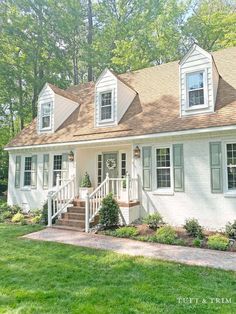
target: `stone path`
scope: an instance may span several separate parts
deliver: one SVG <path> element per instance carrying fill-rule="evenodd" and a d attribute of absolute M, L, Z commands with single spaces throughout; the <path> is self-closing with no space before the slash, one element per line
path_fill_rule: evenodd
<path fill-rule="evenodd" d="M 93 234 L 88 234 L 81 232 L 52 228 L 47 228 L 40 231 L 23 236 L 23 238 L 46 241 L 64 243 L 84 247 L 107 250 L 122 254 L 127 254 L 133 256 L 142 256 L 154 258 L 162 260 L 178 262 L 190 265 L 206 266 L 236 271 L 236 253 L 230 252 L 214 251 L 212 250 L 195 248 L 167 245 L 155 243 L 148 243 L 127 239 L 115 238 L 108 236 Z"/>

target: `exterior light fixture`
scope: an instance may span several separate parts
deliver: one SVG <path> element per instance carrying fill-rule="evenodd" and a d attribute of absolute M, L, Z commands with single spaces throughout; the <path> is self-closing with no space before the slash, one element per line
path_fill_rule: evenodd
<path fill-rule="evenodd" d="M 72 162 L 74 161 L 74 155 L 73 151 L 69 151 L 71 152 L 68 154 L 68 160 Z"/>
<path fill-rule="evenodd" d="M 140 149 L 137 145 L 134 150 L 134 158 L 140 158 Z"/>

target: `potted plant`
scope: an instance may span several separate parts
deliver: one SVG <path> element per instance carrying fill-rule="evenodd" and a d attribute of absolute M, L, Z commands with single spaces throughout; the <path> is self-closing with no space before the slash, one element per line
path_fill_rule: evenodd
<path fill-rule="evenodd" d="M 83 178 L 82 179 L 79 190 L 79 198 L 82 199 L 86 199 L 86 197 L 87 193 L 91 194 L 93 190 L 93 189 L 90 179 L 89 175 L 86 171 L 85 174 Z"/>

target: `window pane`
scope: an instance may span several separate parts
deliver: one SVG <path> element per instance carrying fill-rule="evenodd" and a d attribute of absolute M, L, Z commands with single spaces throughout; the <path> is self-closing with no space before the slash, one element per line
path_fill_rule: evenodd
<path fill-rule="evenodd" d="M 161 149 L 157 149 L 157 156 L 156 154 L 157 162 L 157 167 L 170 167 L 170 152 L 169 148 L 163 148 Z"/>
<path fill-rule="evenodd" d="M 170 169 L 157 169 L 157 187 L 160 188 L 167 188 L 171 186 L 170 173 Z"/>
<path fill-rule="evenodd" d="M 104 106 L 111 106 L 111 92 L 107 92 L 109 93 L 102 93 L 101 96 L 101 104 L 102 108 Z"/>
<path fill-rule="evenodd" d="M 203 72 L 198 72 L 200 73 L 194 73 L 188 74 L 188 89 L 191 90 L 203 88 Z"/>
<path fill-rule="evenodd" d="M 197 105 L 201 105 L 204 104 L 204 92 L 202 88 L 201 90 L 189 91 L 189 107 Z"/>
<path fill-rule="evenodd" d="M 228 178 L 228 188 L 231 189 L 236 189 L 236 168 L 234 167 L 229 167 L 227 168 Z"/>
<path fill-rule="evenodd" d="M 25 160 L 25 170 L 31 170 L 31 157 L 26 157 Z"/>
<path fill-rule="evenodd" d="M 50 127 L 50 116 L 44 116 L 46 117 L 42 117 L 42 128 L 46 128 Z"/>
<path fill-rule="evenodd" d="M 51 108 L 51 104 L 49 103 L 45 104 L 43 104 L 42 107 L 42 115 L 50 115 Z"/>
<path fill-rule="evenodd" d="M 54 156 L 54 160 L 53 169 L 56 170 L 61 170 L 62 168 L 62 155 L 56 155 Z"/>
<path fill-rule="evenodd" d="M 111 106 L 107 107 L 102 107 L 101 110 L 101 120 L 104 120 L 111 119 L 111 112 L 112 114 L 111 110 Z"/>
<path fill-rule="evenodd" d="M 31 184 L 31 172 L 25 172 L 24 175 L 24 186 L 30 186 Z"/>
<path fill-rule="evenodd" d="M 236 144 L 227 144 L 227 165 L 236 165 Z"/>

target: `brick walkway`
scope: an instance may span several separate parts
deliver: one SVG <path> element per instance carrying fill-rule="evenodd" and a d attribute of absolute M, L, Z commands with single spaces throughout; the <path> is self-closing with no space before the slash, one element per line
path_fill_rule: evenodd
<path fill-rule="evenodd" d="M 191 265 L 206 266 L 236 271 L 236 253 L 228 252 L 216 251 L 204 249 L 176 246 L 153 243 L 148 243 L 127 239 L 115 238 L 107 236 L 92 234 L 88 234 L 81 232 L 52 228 L 46 228 L 46 229 L 26 235 L 22 238 L 63 243 L 84 247 L 107 250 L 122 254 L 127 254 L 133 256 L 144 256 L 168 261 L 172 261 Z"/>

